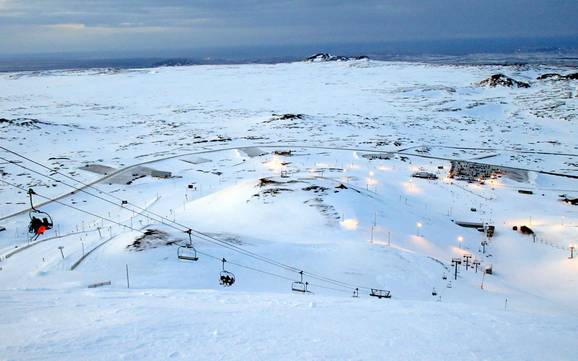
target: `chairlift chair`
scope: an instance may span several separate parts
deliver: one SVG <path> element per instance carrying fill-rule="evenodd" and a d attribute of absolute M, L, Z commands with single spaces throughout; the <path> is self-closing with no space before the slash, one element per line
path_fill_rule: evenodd
<path fill-rule="evenodd" d="M 35 240 L 41 235 L 45 233 L 45 231 L 49 230 L 53 228 L 53 221 L 51 217 L 48 213 L 39 210 L 34 207 L 32 199 L 32 195 L 36 194 L 31 187 L 28 191 L 30 202 L 31 208 L 29 212 L 30 221 L 29 226 L 29 231 L 32 235 L 31 240 Z"/>
<path fill-rule="evenodd" d="M 359 289 L 357 288 L 355 288 L 353 292 L 353 293 L 352 297 L 354 298 L 358 298 L 359 296 Z"/>
<path fill-rule="evenodd" d="M 179 260 L 186 261 L 198 261 L 198 259 L 197 252 L 195 248 L 192 244 L 192 238 L 191 234 L 192 230 L 188 229 L 190 230 L 185 231 L 189 236 L 189 242 L 186 244 L 178 247 L 177 254 Z"/>
<path fill-rule="evenodd" d="M 311 292 L 308 289 L 308 282 L 303 282 L 303 271 L 301 271 L 299 272 L 300 276 L 300 281 L 294 281 L 292 284 L 292 291 L 297 292 L 303 293 L 307 293 Z"/>
<path fill-rule="evenodd" d="M 385 298 L 391 298 L 391 294 L 390 291 L 386 290 L 376 289 L 371 289 L 370 296 L 380 298 L 378 299 Z"/>
<path fill-rule="evenodd" d="M 222 261 L 222 270 L 220 273 L 220 285 L 225 286 L 223 287 L 228 287 L 232 286 L 235 282 L 235 278 L 234 274 L 230 272 L 225 270 L 225 262 L 227 262 L 225 258 L 223 258 Z"/>
<path fill-rule="evenodd" d="M 437 294 L 437 290 L 436 292 L 435 286 L 432 291 L 432 296 L 436 296 Z"/>

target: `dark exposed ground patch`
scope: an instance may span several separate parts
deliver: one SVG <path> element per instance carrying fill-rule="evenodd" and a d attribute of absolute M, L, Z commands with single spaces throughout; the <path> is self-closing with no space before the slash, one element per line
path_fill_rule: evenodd
<path fill-rule="evenodd" d="M 147 229 L 144 234 L 136 238 L 134 242 L 126 247 L 131 251 L 142 251 L 148 249 L 153 249 L 161 246 L 165 246 L 174 244 L 180 241 L 172 238 L 169 234 L 163 231 L 155 229 Z"/>

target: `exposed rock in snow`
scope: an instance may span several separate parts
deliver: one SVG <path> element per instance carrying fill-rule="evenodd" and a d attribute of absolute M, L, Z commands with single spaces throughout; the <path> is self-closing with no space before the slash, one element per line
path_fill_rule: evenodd
<path fill-rule="evenodd" d="M 502 74 L 495 74 L 480 82 L 479 85 L 482 86 L 496 87 L 499 86 L 510 87 L 525 88 L 529 88 L 531 84 L 524 82 L 515 80 Z"/>
<path fill-rule="evenodd" d="M 131 244 L 126 247 L 130 250 L 141 251 L 148 249 L 155 248 L 160 246 L 167 245 L 171 245 L 177 242 L 177 240 L 171 238 L 169 234 L 163 231 L 155 229 L 147 229 L 142 236 L 140 236 Z"/>
<path fill-rule="evenodd" d="M 25 127 L 32 127 L 38 129 L 39 129 L 41 124 L 48 124 L 50 123 L 43 122 L 36 119 L 28 118 L 18 118 L 12 119 L 0 118 L 0 124 L 7 125 L 11 125 Z"/>
<path fill-rule="evenodd" d="M 562 75 L 558 73 L 546 73 L 541 75 L 536 78 L 538 80 L 578 80 L 578 73 L 571 73 L 566 75 Z"/>
<path fill-rule="evenodd" d="M 155 67 L 170 67 L 185 66 L 196 65 L 201 64 L 197 61 L 196 61 L 189 59 L 169 59 L 162 61 L 158 62 L 153 65 Z"/>
<path fill-rule="evenodd" d="M 366 56 L 356 56 L 354 57 L 338 56 L 327 53 L 317 53 L 305 59 L 305 61 L 310 62 L 319 62 L 336 61 L 340 61 L 363 60 L 367 60 L 370 59 Z"/>
<path fill-rule="evenodd" d="M 293 120 L 302 119 L 306 116 L 303 114 L 296 114 L 288 113 L 286 114 L 273 114 L 273 116 L 272 120 Z"/>

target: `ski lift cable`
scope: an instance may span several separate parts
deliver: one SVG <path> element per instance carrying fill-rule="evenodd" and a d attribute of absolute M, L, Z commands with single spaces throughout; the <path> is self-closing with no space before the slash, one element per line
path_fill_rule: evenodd
<path fill-rule="evenodd" d="M 268 263 L 287 269 L 291 271 L 297 272 L 297 268 L 280 263 L 234 245 L 230 244 L 206 234 L 195 230 L 177 222 L 155 213 L 151 211 L 128 202 L 127 203 L 140 211 L 145 212 L 151 215 L 150 218 L 162 224 L 182 232 L 184 230 L 173 225 L 175 224 L 186 229 L 184 232 L 188 233 L 189 230 L 205 241 L 213 243 L 218 243 L 223 247 L 231 249 L 262 261 Z M 67 186 L 108 203 L 120 207 L 120 205 L 112 201 L 101 196 L 76 187 L 63 181 L 37 171 L 10 160 L 0 157 L 0 159 L 29 171 Z M 96 190 L 118 200 L 122 200 L 122 199 L 111 194 L 100 190 L 90 185 L 81 182 L 64 174 L 57 172 L 56 173 L 72 179 L 76 182 Z M 40 165 L 48 169 L 48 167 Z M 2 149 L 6 148 L 0 147 Z"/>
<path fill-rule="evenodd" d="M 237 246 L 230 244 L 199 231 L 197 231 L 177 222 L 160 215 L 134 204 L 126 202 L 138 210 L 154 216 L 150 218 L 174 229 L 181 231 L 184 230 L 171 225 L 174 224 L 184 228 L 186 233 L 189 229 L 196 234 L 206 238 L 207 241 L 212 242 L 217 242 L 228 248 L 237 248 L 239 252 L 244 253 L 250 256 L 258 258 L 265 262 L 274 264 L 280 267 L 286 268 L 297 273 L 297 268 L 277 262 L 249 251 Z M 83 189 L 78 189 L 74 186 L 63 181 L 29 168 L 13 161 L 0 157 L 0 159 L 44 177 L 48 178 L 58 183 L 61 183 L 78 191 L 89 195 L 116 206 L 120 206 L 119 204 L 96 194 L 91 193 Z M 58 174 L 73 180 L 74 181 L 87 187 L 94 189 L 100 193 L 106 194 L 112 198 L 122 201 L 122 199 L 112 194 L 103 191 L 93 186 L 77 180 L 65 174 L 61 173 L 28 158 L 21 156 L 25 159 L 30 161 Z M 0 146 L 0 149 L 6 150 L 6 148 Z M 154 217 L 160 218 L 156 220 Z M 17 153 L 10 151 L 12 153 L 17 154 Z"/>
<path fill-rule="evenodd" d="M 37 196 L 46 200 L 55 202 L 56 203 L 86 214 L 96 217 L 123 227 L 133 231 L 139 232 L 144 234 L 144 231 L 135 228 L 107 218 L 99 215 L 74 206 L 65 203 L 58 200 L 54 200 L 49 197 L 36 193 Z M 291 278 L 287 277 L 274 273 L 256 268 L 248 266 L 227 260 L 226 262 L 236 266 L 248 269 L 257 272 L 273 276 L 287 280 L 292 280 Z M 201 255 L 220 261 L 224 258 L 221 257 L 217 257 L 205 252 L 197 251 Z M 2 179 L 0 179 L 4 183 L 17 189 L 26 190 L 26 189 L 15 184 L 6 181 Z"/>
<path fill-rule="evenodd" d="M 249 266 L 238 263 L 233 261 L 227 260 L 226 262 L 232 265 L 242 268 L 274 277 L 288 281 L 294 281 L 294 279 L 273 272 L 267 271 Z M 307 283 L 311 286 L 345 293 L 350 293 L 352 289 L 342 289 L 326 286 L 321 285 L 313 283 Z M 202 255 L 221 262 L 222 258 L 211 255 L 205 252 L 198 251 L 198 253 Z"/>
<path fill-rule="evenodd" d="M 290 278 L 273 272 L 267 271 L 253 267 L 244 265 L 233 261 L 227 260 L 226 263 L 253 271 L 268 275 L 289 281 L 293 280 Z M 216 260 L 221 262 L 222 258 L 221 257 L 217 257 L 207 253 L 203 251 L 198 251 L 199 254 Z"/>
<path fill-rule="evenodd" d="M 138 206 L 131 204 L 134 207 L 144 212 L 151 214 L 161 219 L 153 219 L 165 225 L 177 230 L 181 231 L 183 230 L 170 224 L 173 223 L 185 228 L 187 233 L 190 230 L 201 236 L 203 240 L 207 241 L 262 261 L 288 270 L 294 272 L 299 272 L 300 270 L 292 266 L 284 264 L 234 245 L 232 245 L 203 233 L 190 228 Z M 37 171 L 10 160 L 0 157 L 0 159 L 47 178 L 75 189 L 96 198 L 114 205 L 120 207 L 117 203 L 82 189 L 80 189 L 63 181 Z M 356 287 L 355 285 L 329 278 L 324 276 L 309 272 L 303 272 L 308 276 L 323 282 L 330 283 L 342 287 Z M 94 189 L 101 193 L 107 194 L 111 197 L 121 200 L 121 198 L 100 190 L 95 187 L 88 185 L 69 176 L 54 170 L 40 163 L 23 156 L 23 158 L 41 166 L 56 173 L 71 179 L 78 183 Z M 20 156 L 17 152 L 8 151 L 14 154 Z M 369 287 L 358 287 L 369 290 Z M 8 150 L 5 148 L 0 146 L 0 149 Z"/>
<path fill-rule="evenodd" d="M 80 208 L 46 196 L 36 193 L 37 196 L 44 199 L 64 206 L 106 221 L 130 230 L 144 234 L 144 231 L 135 228 L 116 221 Z M 227 261 L 227 263 L 243 268 L 289 281 L 293 281 L 293 279 L 279 274 L 259 269 L 254 267 L 248 266 L 235 262 Z M 23 191 L 27 191 L 25 188 L 2 179 L 0 181 L 8 185 Z M 223 258 L 214 256 L 202 251 L 196 251 L 200 254 L 219 261 Z M 350 292 L 347 291 L 320 285 L 315 285 L 316 287 L 339 291 L 346 292 Z M 352 287 L 342 286 L 344 285 L 338 285 L 338 286 L 349 289 Z"/>
<path fill-rule="evenodd" d="M 51 198 L 35 192 L 35 195 L 48 201 L 53 202 L 75 210 L 92 216 L 106 221 L 112 223 L 130 230 L 136 231 L 144 234 L 144 231 L 139 230 L 119 222 L 105 217 L 91 212 L 68 204 L 63 202 L 56 199 Z M 0 181 L 8 185 L 21 190 L 26 191 L 26 189 L 18 185 L 9 182 L 1 178 Z"/>
<path fill-rule="evenodd" d="M 144 235 L 144 231 L 135 228 L 110 219 L 74 206 L 65 203 L 40 194 L 36 193 L 38 197 L 48 200 L 75 210 L 107 221 L 118 225 L 133 231 L 143 233 Z M 244 265 L 239 263 L 227 260 L 226 262 L 239 267 L 263 274 L 275 277 L 289 281 L 293 281 L 293 279 L 279 274 L 249 266 Z M 345 290 L 316 284 L 308 283 L 312 286 L 340 292 L 351 292 Z M 197 251 L 200 254 L 213 259 L 221 261 L 222 257 L 217 257 L 205 252 Z M 21 190 L 25 191 L 26 189 L 17 185 L 13 184 L 2 179 L 0 179 L 3 183 Z"/>
<path fill-rule="evenodd" d="M 213 243 L 217 242 L 224 247 L 231 249 L 235 249 L 236 251 L 270 264 L 295 272 L 300 272 L 298 268 L 288 265 L 260 255 L 237 246 L 230 244 L 204 233 L 191 228 L 146 209 L 134 204 L 126 202 L 141 211 L 159 218 L 155 220 L 165 225 L 183 232 L 183 230 L 173 226 L 170 222 L 186 229 L 185 232 L 189 230 L 203 237 L 207 241 Z M 122 199 L 112 194 L 103 191 L 89 184 L 84 183 L 70 176 L 53 169 L 43 164 L 18 153 L 10 150 L 4 147 L 0 146 L 0 148 L 8 152 L 40 166 L 50 171 L 72 180 L 77 183 L 95 190 L 102 194 L 106 194 L 112 198 L 123 201 Z M 56 182 L 60 183 L 114 205 L 119 206 L 118 204 L 102 197 L 96 194 L 90 193 L 83 189 L 78 189 L 74 186 L 53 177 L 34 170 L 17 163 L 1 158 L 3 160 L 39 175 L 46 177 Z M 312 278 L 322 281 L 348 287 L 355 287 L 354 285 L 344 282 L 336 280 L 310 272 L 304 273 Z M 368 290 L 371 287 L 359 287 Z"/>
<path fill-rule="evenodd" d="M 238 252 L 248 256 L 293 272 L 300 272 L 300 269 L 274 260 L 260 255 L 237 246 L 230 244 L 204 233 L 191 228 L 146 209 L 128 202 L 127 203 L 144 213 L 150 214 L 160 219 L 154 219 L 162 224 L 182 232 L 183 230 L 172 225 L 174 224 L 185 229 L 184 232 L 190 230 L 196 234 L 201 236 L 203 240 L 207 241 Z M 86 187 L 92 188 L 102 194 L 106 194 L 112 198 L 122 200 L 121 198 L 97 188 L 92 185 L 84 183 L 70 176 L 53 169 L 43 164 L 4 147 L 0 146 L 1 149 L 24 159 L 28 161 L 69 179 Z M 60 183 L 96 198 L 114 205 L 120 207 L 120 205 L 108 199 L 104 198 L 99 195 L 91 193 L 83 189 L 80 189 L 63 181 L 24 166 L 18 163 L 0 157 L 3 160 L 39 175 L 46 177 L 56 182 Z M 349 283 L 337 280 L 310 272 L 304 272 L 305 275 L 323 282 L 331 283 L 343 287 L 356 287 L 358 286 Z M 370 290 L 372 287 L 359 287 L 361 289 Z"/>

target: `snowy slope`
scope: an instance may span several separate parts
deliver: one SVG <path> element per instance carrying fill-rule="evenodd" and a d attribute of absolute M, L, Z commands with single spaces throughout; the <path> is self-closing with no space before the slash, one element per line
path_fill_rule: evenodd
<path fill-rule="evenodd" d="M 0 118 L 39 120 L 2 123 L 2 171 L 0 225 L 0 300 L 0 359 L 185 359 L 292 360 L 296 359 L 529 360 L 573 360 L 578 332 L 578 259 L 569 259 L 569 248 L 578 238 L 577 207 L 560 201 L 560 194 L 578 198 L 576 179 L 577 172 L 575 112 L 575 81 L 543 82 L 533 80 L 551 67 L 469 67 L 359 61 L 355 62 L 226 66 L 202 66 L 109 72 L 95 71 L 4 74 L 0 78 Z M 61 197 L 40 207 L 55 219 L 55 228 L 31 244 L 27 237 L 27 187 L 36 189 L 35 204 L 46 201 L 43 197 Z M 500 176 L 481 183 L 448 178 L 452 160 L 458 159 L 511 167 Z M 480 88 L 474 84 L 498 71 L 533 84 L 529 89 Z M 192 240 L 200 260 L 189 263 L 177 260 L 177 247 L 189 241 L 185 229 L 194 229 Z M 488 240 L 481 231 L 456 225 L 457 220 L 495 225 L 495 236 Z M 218 284 L 222 257 L 237 281 L 227 290 Z M 480 263 L 479 269 L 459 265 L 457 280 L 450 260 L 467 254 Z M 299 280 L 299 269 L 313 294 L 291 294 L 291 282 Z M 391 291 L 392 299 L 368 297 L 371 287 Z M 437 175 L 435 181 L 411 177 L 418 170 Z M 536 238 L 511 230 L 523 225 L 533 228 Z M 86 289 L 90 284 L 108 281 L 112 284 L 101 289 Z M 147 229 L 162 235 L 137 241 Z M 156 170 L 172 173 L 168 178 L 152 177 Z M 350 297 L 358 286 L 360 298 Z M 493 275 L 481 272 L 491 266 Z"/>

